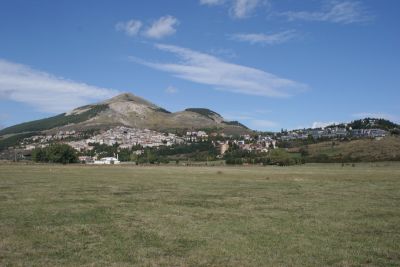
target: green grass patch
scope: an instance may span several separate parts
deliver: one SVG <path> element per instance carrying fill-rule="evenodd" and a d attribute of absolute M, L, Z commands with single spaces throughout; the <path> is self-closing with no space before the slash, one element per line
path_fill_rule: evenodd
<path fill-rule="evenodd" d="M 7 266 L 239 266 L 400 266 L 400 163 L 390 163 L 358 164 L 354 167 L 338 164 L 312 164 L 288 167 L 163 167 L 55 165 L 32 165 L 0 164 L 0 266 Z"/>

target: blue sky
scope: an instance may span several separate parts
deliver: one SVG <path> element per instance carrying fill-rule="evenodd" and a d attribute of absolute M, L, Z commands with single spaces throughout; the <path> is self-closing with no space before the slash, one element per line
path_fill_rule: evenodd
<path fill-rule="evenodd" d="M 172 111 L 178 111 L 190 107 L 204 107 L 212 109 L 230 120 L 238 120 L 256 130 L 275 130 L 317 126 L 332 122 L 344 122 L 367 116 L 382 117 L 400 122 L 400 18 L 398 14 L 400 2 L 396 0 L 377 1 L 370 0 L 179 0 L 113 1 L 109 0 L 65 1 L 42 0 L 38 1 L 2 0 L 0 6 L 0 127 L 57 114 L 88 103 L 97 102 L 122 92 L 131 92 Z"/>

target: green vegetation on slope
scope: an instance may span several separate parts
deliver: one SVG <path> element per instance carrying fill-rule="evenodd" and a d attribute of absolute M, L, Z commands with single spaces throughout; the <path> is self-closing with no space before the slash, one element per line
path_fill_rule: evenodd
<path fill-rule="evenodd" d="M 25 138 L 28 138 L 33 136 L 37 134 L 36 132 L 32 132 L 30 133 L 26 133 L 13 135 L 6 138 L 0 139 L 0 151 L 5 149 L 19 145 Z"/>
<path fill-rule="evenodd" d="M 356 164 L 355 168 L 331 164 L 298 166 L 285 168 L 277 167 L 260 168 L 138 167 L 108 166 L 98 167 L 72 165 L 0 165 L 0 266 L 400 266 L 400 164 L 379 163 L 380 166 Z"/>
<path fill-rule="evenodd" d="M 350 127 L 354 129 L 380 129 L 388 131 L 398 128 L 399 128 L 399 125 L 388 120 L 381 118 L 365 118 L 363 119 L 355 120 L 347 124 L 348 129 Z M 331 125 L 327 127 L 337 127 L 335 126 L 345 127 L 345 125 L 344 124 L 341 124 L 337 125 Z"/>
<path fill-rule="evenodd" d="M 27 132 L 37 132 L 47 130 L 58 127 L 73 123 L 77 123 L 85 121 L 95 116 L 99 113 L 107 109 L 109 105 L 103 104 L 99 105 L 87 106 L 91 108 L 86 111 L 79 114 L 66 115 L 66 113 L 61 114 L 51 117 L 34 121 L 23 123 L 6 128 L 0 131 L 0 135 L 20 133 Z"/>
<path fill-rule="evenodd" d="M 352 129 L 362 129 L 377 128 L 385 130 L 390 130 L 398 127 L 398 125 L 388 120 L 384 119 L 379 119 L 368 118 L 364 119 L 356 120 L 352 122 L 347 126 L 354 128 Z"/>

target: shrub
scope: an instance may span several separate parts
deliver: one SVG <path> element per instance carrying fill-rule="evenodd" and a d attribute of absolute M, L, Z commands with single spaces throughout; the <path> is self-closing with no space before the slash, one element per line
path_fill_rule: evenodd
<path fill-rule="evenodd" d="M 64 164 L 71 163 L 76 163 L 78 159 L 76 151 L 70 146 L 66 144 L 53 144 L 48 147 L 44 148 L 38 148 L 33 150 L 32 153 L 32 160 L 36 162 L 43 162 L 60 163 Z"/>

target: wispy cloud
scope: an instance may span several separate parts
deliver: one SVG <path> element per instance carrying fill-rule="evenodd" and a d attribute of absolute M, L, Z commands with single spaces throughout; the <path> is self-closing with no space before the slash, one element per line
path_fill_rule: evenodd
<path fill-rule="evenodd" d="M 71 109 L 91 102 L 101 100 L 116 95 L 119 91 L 89 85 L 82 83 L 73 81 L 60 77 L 55 76 L 45 72 L 35 70 L 25 65 L 15 63 L 0 59 L 0 99 L 7 99 L 28 104 L 44 112 L 63 112 Z"/>
<path fill-rule="evenodd" d="M 205 5 L 211 5 L 209 6 L 216 5 L 220 5 L 224 3 L 226 1 L 224 0 L 200 0 L 200 4 Z"/>
<path fill-rule="evenodd" d="M 119 22 L 115 25 L 115 29 L 118 31 L 120 31 L 124 32 L 129 36 L 136 36 L 139 32 L 142 26 L 142 22 L 138 20 L 128 20 L 130 21 L 123 22 Z"/>
<path fill-rule="evenodd" d="M 214 86 L 215 89 L 244 94 L 265 96 L 272 97 L 286 97 L 292 95 L 297 92 L 306 90 L 307 86 L 301 83 L 280 77 L 265 71 L 241 65 L 230 63 L 216 57 L 189 49 L 172 45 L 156 44 L 155 47 L 159 49 L 176 55 L 181 60 L 175 63 L 160 63 L 147 61 L 133 57 L 129 57 L 133 61 L 155 69 L 171 73 L 175 76 L 182 79 L 202 84 Z"/>
<path fill-rule="evenodd" d="M 175 17 L 167 15 L 162 17 L 157 20 L 149 27 L 147 29 L 144 33 L 145 36 L 149 38 L 160 39 L 167 36 L 175 34 L 176 30 L 175 27 L 179 25 L 179 21 Z"/>
<path fill-rule="evenodd" d="M 230 10 L 230 14 L 235 18 L 236 18 L 240 19 L 249 17 L 260 4 L 262 2 L 259 0 L 235 0 Z"/>
<path fill-rule="evenodd" d="M 337 23 L 343 24 L 347 24 L 359 22 L 364 22 L 372 20 L 373 18 L 371 15 L 360 1 L 339 1 L 333 0 L 328 3 L 322 10 L 313 12 L 307 11 L 289 11 L 278 14 L 285 17 L 290 21 L 298 20 L 309 21 L 317 21 Z"/>
<path fill-rule="evenodd" d="M 165 90 L 166 93 L 169 94 L 174 94 L 178 93 L 179 90 L 175 87 L 173 86 L 168 86 Z"/>
<path fill-rule="evenodd" d="M 359 119 L 370 118 L 380 118 L 390 120 L 396 122 L 400 122 L 400 116 L 397 116 L 390 114 L 379 112 L 358 112 L 360 113 L 356 113 L 352 114 L 352 117 Z"/>
<path fill-rule="evenodd" d="M 224 58 L 229 58 L 231 59 L 239 57 L 233 49 L 219 48 L 212 48 L 214 49 L 210 49 L 208 52 L 213 55 L 220 56 Z"/>
<path fill-rule="evenodd" d="M 200 4 L 205 5 L 212 6 L 223 5 L 227 4 L 229 7 L 229 13 L 233 18 L 240 19 L 246 18 L 251 16 L 255 11 L 258 7 L 268 2 L 265 0 L 200 0 Z"/>
<path fill-rule="evenodd" d="M 297 35 L 295 31 L 293 30 L 288 30 L 282 32 L 270 34 L 258 33 L 241 33 L 231 34 L 230 37 L 233 40 L 245 42 L 252 44 L 274 45 L 283 43 L 295 38 Z"/>

